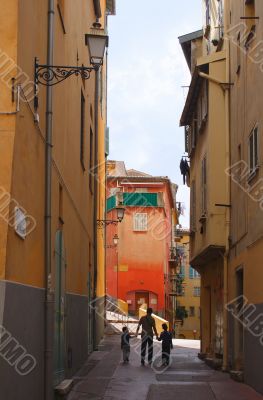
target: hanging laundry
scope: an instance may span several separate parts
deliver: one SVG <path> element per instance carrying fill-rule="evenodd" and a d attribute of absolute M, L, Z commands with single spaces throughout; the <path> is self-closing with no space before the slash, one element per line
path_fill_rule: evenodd
<path fill-rule="evenodd" d="M 180 167 L 181 173 L 183 176 L 183 183 L 186 184 L 186 178 L 187 176 L 190 177 L 190 169 L 188 163 L 186 159 L 182 158 L 180 163 Z"/>

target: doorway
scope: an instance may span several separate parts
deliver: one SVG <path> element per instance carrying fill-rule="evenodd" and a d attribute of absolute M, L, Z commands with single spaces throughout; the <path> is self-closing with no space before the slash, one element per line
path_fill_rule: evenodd
<path fill-rule="evenodd" d="M 135 307 L 136 315 L 139 315 L 139 309 L 143 304 L 147 304 L 147 307 L 149 307 L 149 292 L 136 292 L 135 295 Z"/>
<path fill-rule="evenodd" d="M 66 358 L 65 339 L 65 279 L 66 263 L 64 246 L 63 239 L 63 235 L 62 231 L 57 231 L 55 239 L 55 319 L 54 342 L 54 385 L 56 385 L 63 381 L 65 377 L 65 362 Z"/>
<path fill-rule="evenodd" d="M 235 319 L 235 355 L 235 368 L 238 370 L 242 370 L 243 368 L 244 344 L 244 329 L 242 321 L 243 317 L 243 313 L 241 311 L 244 306 L 244 304 L 243 300 L 242 300 L 238 302 L 238 307 L 237 311 L 239 315 L 239 319 Z M 236 296 L 241 298 L 239 299 L 243 299 L 244 291 L 244 276 L 243 267 L 240 267 L 240 268 L 236 270 Z"/>

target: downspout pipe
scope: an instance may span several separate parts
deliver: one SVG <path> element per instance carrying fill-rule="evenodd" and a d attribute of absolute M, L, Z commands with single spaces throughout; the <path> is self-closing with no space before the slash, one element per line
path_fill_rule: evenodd
<path fill-rule="evenodd" d="M 54 323 L 54 293 L 51 286 L 51 214 L 52 182 L 52 151 L 53 117 L 53 89 L 48 84 L 46 94 L 46 131 L 45 154 L 45 237 L 44 241 L 45 243 L 45 351 L 44 382 L 44 400 L 53 400 L 53 345 Z M 48 0 L 48 16 L 47 51 L 47 65 L 53 65 L 54 45 L 54 21 L 55 11 L 54 0 Z"/>
<path fill-rule="evenodd" d="M 230 207 L 226 207 L 226 218 L 225 225 L 226 223 L 225 236 L 225 243 L 224 266 L 224 283 L 223 300 L 224 304 L 223 317 L 223 370 L 227 371 L 228 369 L 228 312 L 226 306 L 228 302 L 228 283 L 229 261 L 229 245 L 230 231 L 231 215 L 231 211 Z M 225 139 L 226 143 L 226 168 L 230 167 L 231 160 L 231 156 L 230 151 L 231 151 L 230 140 L 230 90 L 225 91 L 225 107 L 226 135 Z M 226 78 L 227 82 L 230 82 L 230 44 L 229 40 L 225 40 L 226 46 Z M 231 204 L 231 185 L 230 176 L 226 175 L 226 200 L 227 204 Z M 229 26 L 228 15 L 227 10 L 225 8 L 225 20 L 226 30 Z"/>
<path fill-rule="evenodd" d="M 94 157 L 95 166 L 94 171 L 94 203 L 93 201 L 94 207 L 93 212 L 94 224 L 93 228 L 94 242 L 94 261 L 93 292 L 93 302 L 95 303 L 97 299 L 97 287 L 98 265 L 97 245 L 98 241 L 97 234 L 97 221 L 98 199 L 98 155 L 99 147 L 98 149 L 99 139 L 98 137 L 99 133 L 99 68 L 96 68 L 95 73 L 95 124 Z M 97 331 L 96 327 L 97 321 L 96 311 L 96 307 L 93 307 L 93 347 L 95 351 L 97 344 Z"/>

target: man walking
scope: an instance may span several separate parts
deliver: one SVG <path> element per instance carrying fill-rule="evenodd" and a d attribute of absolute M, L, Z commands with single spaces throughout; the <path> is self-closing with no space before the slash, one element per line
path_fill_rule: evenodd
<path fill-rule="evenodd" d="M 141 337 L 142 340 L 141 345 L 141 365 L 144 365 L 145 363 L 146 348 L 148 343 L 148 363 L 150 364 L 152 363 L 153 353 L 153 336 L 155 333 L 157 340 L 158 338 L 158 334 L 157 332 L 154 318 L 152 316 L 152 312 L 153 312 L 152 308 L 148 308 L 147 311 L 147 315 L 140 318 L 138 326 L 136 332 L 136 336 L 138 336 L 140 326 L 142 326 L 142 330 Z"/>

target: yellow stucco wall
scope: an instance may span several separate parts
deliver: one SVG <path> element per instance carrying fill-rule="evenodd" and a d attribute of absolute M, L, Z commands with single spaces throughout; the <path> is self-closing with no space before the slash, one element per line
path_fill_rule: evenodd
<path fill-rule="evenodd" d="M 181 264 L 184 266 L 184 272 L 185 274 L 184 279 L 185 295 L 177 298 L 177 305 L 184 306 L 188 313 L 188 317 L 184 319 L 183 325 L 177 323 L 176 333 L 177 337 L 181 335 L 188 339 L 199 339 L 200 335 L 200 297 L 194 295 L 194 287 L 201 287 L 201 282 L 200 277 L 190 278 L 189 271 L 190 266 L 189 261 L 189 235 L 184 235 L 181 239 L 179 243 L 184 245 L 184 254 L 185 256 Z M 190 307 L 194 307 L 195 312 L 195 316 L 190 316 Z M 194 330 L 196 332 L 194 335 Z"/>
<path fill-rule="evenodd" d="M 87 276 L 92 275 L 94 237 L 93 230 L 93 182 L 91 189 L 89 184 L 90 128 L 93 132 L 93 163 L 94 159 L 95 72 L 92 72 L 89 80 L 84 82 L 80 77 L 72 77 L 54 87 L 53 139 L 52 194 L 52 283 L 54 287 L 55 253 L 55 234 L 58 229 L 63 230 L 67 264 L 66 273 L 66 291 L 84 296 L 88 294 Z M 8 280 L 38 287 L 44 287 L 44 199 L 45 187 L 44 183 L 45 153 L 45 87 L 39 85 L 39 124 L 34 124 L 32 98 L 29 103 L 21 102 L 21 110 L 16 117 L 0 116 L 1 146 L 4 155 L 0 161 L 0 186 L 4 186 L 16 200 L 36 221 L 36 229 L 23 240 L 15 233 L 13 228 L 8 228 L 8 242 L 6 243 L 7 226 L 0 218 L 0 277 Z M 7 9 L 0 14 L 0 32 L 4 33 L 1 48 L 8 53 L 32 81 L 34 73 L 34 56 L 39 57 L 39 63 L 46 63 L 47 11 L 47 2 L 31 0 L 22 3 L 13 0 L 2 6 Z M 58 65 L 89 65 L 89 54 L 84 38 L 95 19 L 93 1 L 66 2 L 63 18 L 65 34 L 55 1 L 55 36 L 54 63 Z M 98 238 L 99 257 L 98 290 L 100 294 L 104 293 L 104 250 L 103 235 L 100 231 Z M 80 161 L 80 106 L 81 90 L 85 98 L 84 169 Z M 103 106 L 104 111 L 99 110 L 99 163 L 104 159 L 105 104 L 106 100 L 104 95 Z M 0 82 L 1 87 L 0 111 L 5 110 L 12 111 L 15 107 L 10 103 L 11 91 Z M 105 202 L 103 184 L 99 189 L 99 198 L 100 214 L 102 216 Z M 105 89 L 106 68 L 104 68 L 103 79 Z M 106 1 L 101 3 L 103 14 Z M 63 206 L 59 205 L 61 192 Z M 103 168 L 99 172 L 103 176 Z"/>
<path fill-rule="evenodd" d="M 12 103 L 10 86 L 6 85 L 6 81 L 10 84 L 10 80 L 16 72 L 17 56 L 17 41 L 18 1 L 16 0 L 10 0 L 9 2 L 5 2 L 1 5 L 0 22 L 0 34 L 1 38 L 0 57 L 0 73 L 4 74 L 0 80 L 0 113 L 7 112 L 12 112 L 16 110 L 16 104 Z M 13 153 L 16 119 L 16 115 L 0 115 L 0 147 L 1 151 L 0 164 L 0 186 L 5 191 L 9 193 L 11 189 L 12 165 Z M 6 250 L 8 226 L 4 220 L 0 217 L 0 279 L 5 279 Z M 8 216 L 9 207 L 4 208 Z M 1 209 L 3 205 L 3 198 L 1 201 Z M 10 66 L 12 69 L 8 72 Z"/>
<path fill-rule="evenodd" d="M 224 92 L 218 84 L 209 81 L 209 92 L 208 99 L 209 103 L 208 118 L 205 128 L 201 135 L 198 135 L 198 142 L 191 160 L 191 182 L 195 180 L 196 190 L 196 230 L 195 235 L 191 237 L 191 260 L 195 257 L 209 245 L 225 246 L 225 212 L 224 208 L 216 207 L 216 203 L 226 204 L 226 181 L 227 177 L 224 171 L 227 167 L 225 153 L 226 142 L 225 107 L 225 99 Z M 199 221 L 202 213 L 201 208 L 201 179 L 202 161 L 205 156 L 207 161 L 207 216 L 204 234 L 200 233 L 201 225 Z M 226 69 L 225 62 L 225 54 L 223 51 L 220 56 L 218 53 L 216 62 L 213 55 L 211 57 L 212 62 L 209 65 L 209 75 L 223 82 L 225 81 L 225 73 Z M 202 62 L 209 62 L 210 56 L 203 58 Z"/>

